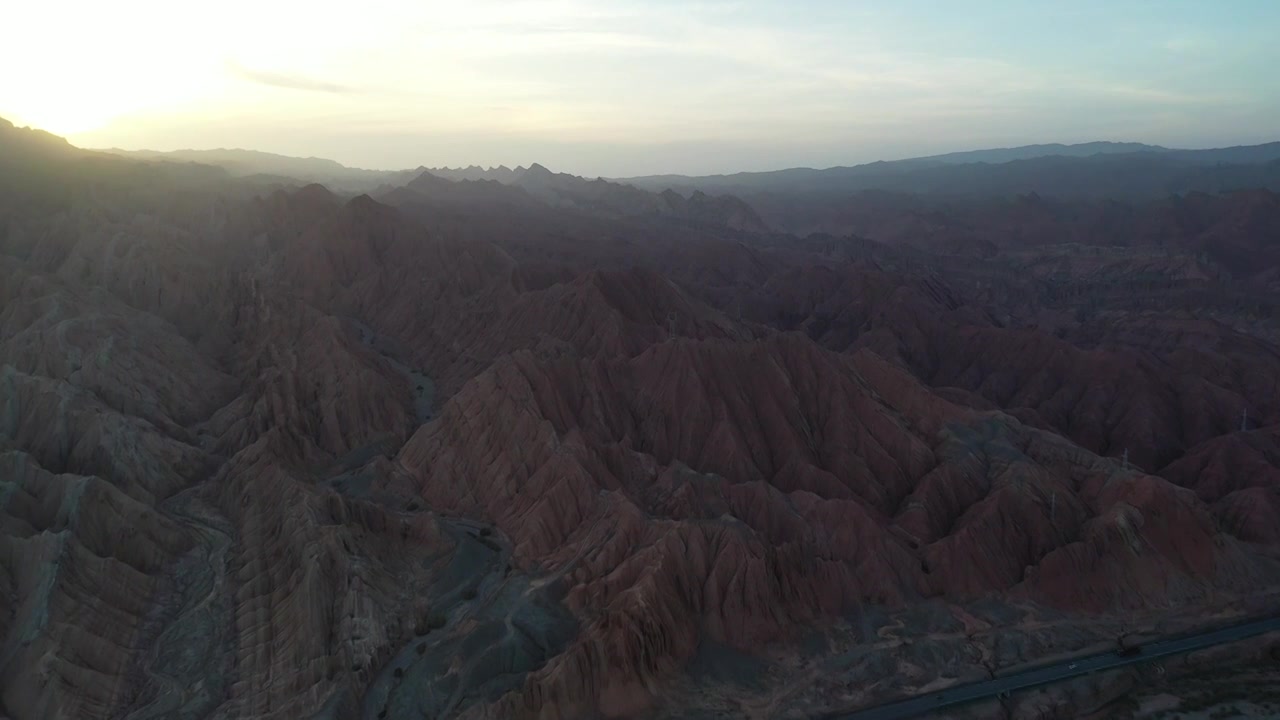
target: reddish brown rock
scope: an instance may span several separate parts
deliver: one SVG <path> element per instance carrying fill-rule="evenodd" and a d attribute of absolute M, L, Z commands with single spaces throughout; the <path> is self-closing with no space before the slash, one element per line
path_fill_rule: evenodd
<path fill-rule="evenodd" d="M 1254 236 L 1272 230 L 1273 196 L 1187 197 L 1105 226 L 1133 230 L 1132 244 L 1095 251 L 1062 242 L 1089 238 L 1038 197 L 960 213 L 990 222 L 964 236 L 947 214 L 851 218 L 917 240 L 917 249 L 854 238 L 769 236 L 736 201 L 655 196 L 536 172 L 527 185 L 557 204 L 511 202 L 510 186 L 431 184 L 386 194 L 399 208 L 314 187 L 282 191 L 94 155 L 2 126 L 0 169 L 39 167 L 19 202 L 0 201 L 0 468 L 0 707 L 15 718 L 198 716 L 273 717 L 627 717 L 670 714 L 683 698 L 708 713 L 769 716 L 784 706 L 826 713 L 906 677 L 914 688 L 983 674 L 985 664 L 1079 650 L 1129 621 L 1208 612 L 1215 602 L 1263 603 L 1277 584 L 1278 333 L 1262 302 L 1243 305 L 1226 278 L 1272 252 Z"/>

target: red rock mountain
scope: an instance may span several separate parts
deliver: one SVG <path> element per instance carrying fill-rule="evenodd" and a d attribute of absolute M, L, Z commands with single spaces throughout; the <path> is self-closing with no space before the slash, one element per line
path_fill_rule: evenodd
<path fill-rule="evenodd" d="M 1125 628 L 1250 607 L 1280 588 L 1280 353 L 1273 297 L 1242 292 L 1246 267 L 1273 258 L 1275 197 L 1265 192 L 1124 206 L 1122 226 L 1153 228 L 1123 245 L 992 230 L 960 244 L 770 234 L 729 201 L 649 195 L 675 210 L 648 214 L 522 201 L 532 168 L 515 184 L 421 179 L 379 197 L 340 197 L 319 186 L 267 192 L 221 174 L 98 157 L 32 132 L 0 127 L 0 162 L 9 194 L 0 214 L 0 712 L 14 718 L 147 717 L 801 717 L 839 710 L 1111 641 Z M 1200 217 L 1181 235 L 1164 232 L 1188 213 Z"/>

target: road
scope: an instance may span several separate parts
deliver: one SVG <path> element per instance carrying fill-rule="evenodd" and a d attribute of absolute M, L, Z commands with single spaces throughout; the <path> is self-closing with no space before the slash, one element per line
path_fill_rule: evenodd
<path fill-rule="evenodd" d="M 1126 657 L 1110 652 L 1076 658 L 1059 663 L 990 680 L 953 687 L 901 701 L 860 710 L 851 713 L 826 715 L 823 720 L 895 720 L 914 717 L 952 706 L 995 697 L 1003 694 L 1056 682 L 1075 677 L 1240 640 L 1280 629 L 1280 616 L 1187 636 L 1147 643 L 1135 654 Z"/>

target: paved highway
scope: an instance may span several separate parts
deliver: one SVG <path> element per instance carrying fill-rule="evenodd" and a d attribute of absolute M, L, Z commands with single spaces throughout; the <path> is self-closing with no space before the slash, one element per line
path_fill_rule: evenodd
<path fill-rule="evenodd" d="M 1240 640 L 1267 632 L 1280 630 L 1280 616 L 1188 636 L 1146 643 L 1137 653 L 1125 656 L 1112 652 L 1080 657 L 1056 664 L 993 679 L 949 688 L 900 701 L 843 714 L 824 715 L 824 720 L 898 720 L 940 710 L 947 707 L 994 697 L 1003 694 L 1056 682 L 1074 677 Z"/>

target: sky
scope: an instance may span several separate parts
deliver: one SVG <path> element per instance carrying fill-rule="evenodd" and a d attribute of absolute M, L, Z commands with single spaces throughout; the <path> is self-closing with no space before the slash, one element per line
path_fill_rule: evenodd
<path fill-rule="evenodd" d="M 671 172 L 689 174 L 843 165 L 961 150 L 1047 142 L 1138 141 L 1177 147 L 1213 147 L 1280 140 L 1280 0 L 1075 0 L 1071 2 L 908 0 L 718 1 L 636 0 L 306 0 L 224 0 L 213 4 L 166 0 L 43 0 L 7 6 L 0 56 L 0 117 L 52 131 L 83 147 L 157 149 L 239 147 L 299 156 L 327 157 L 354 167 L 394 168 L 541 163 L 558 171 L 613 177 Z"/>

